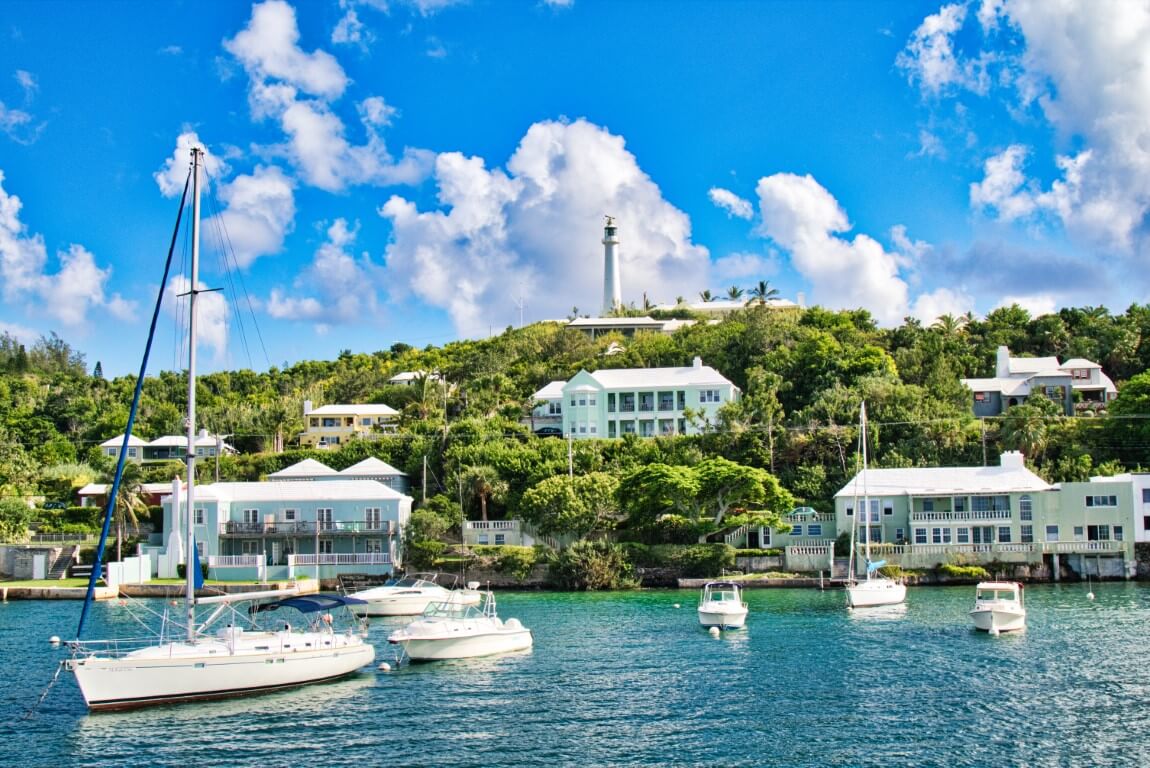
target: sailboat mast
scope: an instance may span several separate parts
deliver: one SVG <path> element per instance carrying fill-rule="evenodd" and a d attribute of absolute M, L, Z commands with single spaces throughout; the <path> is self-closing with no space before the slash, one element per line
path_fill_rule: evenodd
<path fill-rule="evenodd" d="M 860 438 L 863 475 L 863 503 L 865 527 L 863 531 L 868 580 L 870 577 L 870 510 L 869 497 L 867 491 L 867 469 L 868 465 L 867 446 L 867 420 L 864 400 L 860 410 L 861 432 Z"/>
<path fill-rule="evenodd" d="M 189 293 L 188 384 L 186 426 L 187 442 L 186 462 L 187 474 L 187 542 L 185 600 L 187 619 L 187 637 L 189 642 L 195 641 L 195 575 L 192 570 L 198 566 L 198 558 L 192 549 L 195 545 L 194 534 L 195 437 L 196 433 L 195 405 L 196 401 L 196 353 L 197 325 L 196 302 L 198 278 L 200 235 L 200 177 L 203 150 L 194 146 L 191 151 L 193 167 L 192 250 Z"/>

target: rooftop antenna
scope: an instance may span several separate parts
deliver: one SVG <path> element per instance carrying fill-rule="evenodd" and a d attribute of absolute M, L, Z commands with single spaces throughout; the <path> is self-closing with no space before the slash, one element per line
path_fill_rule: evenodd
<path fill-rule="evenodd" d="M 524 314 L 525 302 L 522 290 L 522 284 L 520 284 L 520 292 L 515 302 L 515 305 L 519 311 L 519 326 L 521 329 L 524 325 Z"/>

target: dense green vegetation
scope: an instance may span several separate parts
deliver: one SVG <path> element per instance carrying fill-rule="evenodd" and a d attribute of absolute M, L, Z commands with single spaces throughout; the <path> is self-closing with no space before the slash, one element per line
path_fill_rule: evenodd
<path fill-rule="evenodd" d="M 463 517 L 520 517 L 545 534 L 602 537 L 649 546 L 696 543 L 709 533 L 746 522 L 778 523 L 778 516 L 799 504 L 829 511 L 833 495 L 854 472 L 858 401 L 866 399 L 870 418 L 872 467 L 995 464 L 1002 449 L 1022 449 L 1031 467 L 1052 482 L 1144 466 L 1150 424 L 1150 305 L 1135 305 L 1119 316 L 1100 308 L 1069 309 L 1035 318 L 1017 306 L 995 310 L 984 319 L 944 317 L 928 328 L 912 320 L 883 330 L 866 311 L 778 310 L 754 302 L 718 323 L 701 322 L 672 334 L 590 337 L 556 323 L 539 323 L 485 339 L 417 349 L 401 343 L 369 355 L 342 351 L 334 360 L 303 362 L 258 373 L 247 369 L 201 376 L 197 396 L 201 426 L 229 437 L 241 454 L 199 464 L 203 479 L 254 480 L 310 456 L 340 470 L 372 454 L 410 474 L 422 507 L 413 518 L 410 558 L 432 562 L 443 553 L 436 545 Z M 124 432 L 134 377 L 107 378 L 55 334 L 26 349 L 12 336 L 0 334 L 0 497 L 74 503 L 74 492 L 87 482 L 106 481 L 112 468 L 97 444 Z M 527 424 L 533 393 L 551 380 L 568 379 L 581 369 L 686 366 L 697 355 L 742 388 L 742 400 L 723 409 L 719 423 L 697 436 L 574 441 L 535 437 Z M 1121 388 L 1117 402 L 1067 418 L 1040 398 L 994 419 L 976 420 L 960 378 L 992 376 L 997 346 L 1008 345 L 1013 356 L 1081 357 L 1099 363 Z M 401 411 L 397 432 L 324 452 L 293 449 L 303 428 L 303 400 L 321 404 L 383 402 Z M 186 378 L 177 371 L 147 378 L 136 433 L 145 438 L 181 433 Z M 570 553 L 589 564 L 612 561 L 620 554 L 603 543 Z M 131 485 L 171 479 L 180 464 L 146 468 L 132 476 Z M 400 371 L 437 371 L 408 387 L 387 384 Z M 145 511 L 125 497 L 118 522 L 129 526 Z M 571 563 L 552 564 L 559 579 Z M 0 532 L 22 523 L 0 520 Z M 419 488 L 426 465 L 427 489 Z"/>

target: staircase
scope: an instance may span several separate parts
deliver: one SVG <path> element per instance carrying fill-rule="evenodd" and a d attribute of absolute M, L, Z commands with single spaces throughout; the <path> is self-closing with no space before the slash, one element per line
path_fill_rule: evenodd
<path fill-rule="evenodd" d="M 70 569 L 79 556 L 80 548 L 78 544 L 71 547 L 63 547 L 55 557 L 48 571 L 47 578 L 59 580 L 63 579 L 67 577 Z"/>

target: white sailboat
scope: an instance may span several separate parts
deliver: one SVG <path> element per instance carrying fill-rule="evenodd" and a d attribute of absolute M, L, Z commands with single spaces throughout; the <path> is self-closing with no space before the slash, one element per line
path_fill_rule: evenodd
<path fill-rule="evenodd" d="M 73 654 L 65 666 L 72 671 L 87 705 L 92 710 L 126 709 L 157 704 L 229 697 L 329 680 L 348 675 L 374 661 L 374 647 L 365 641 L 365 631 L 353 620 L 347 629 L 338 628 L 333 613 L 359 601 L 339 595 L 298 595 L 294 589 L 196 598 L 197 581 L 202 581 L 193 535 L 195 484 L 196 297 L 198 284 L 200 185 L 203 149 L 192 149 L 192 255 L 190 272 L 187 431 L 186 558 L 185 623 L 163 612 L 156 635 L 143 640 L 81 640 L 84 621 L 99 568 L 95 568 L 75 641 L 67 643 Z M 125 440 L 130 433 L 148 358 L 145 353 Z M 293 609 L 304 619 L 298 628 L 280 618 L 279 609 Z M 196 605 L 214 606 L 207 619 L 197 619 Z M 126 450 L 122 452 L 115 483 L 119 482 Z M 97 563 L 108 532 L 107 515 Z M 266 626 L 272 611 L 277 611 L 275 626 Z M 249 605 L 247 612 L 237 611 L 234 603 Z M 178 521 L 178 500 L 173 501 Z M 272 603 L 252 602 L 276 598 Z"/>
<path fill-rule="evenodd" d="M 870 502 L 866 490 L 867 456 L 867 425 L 865 402 L 860 405 L 860 422 L 859 451 L 862 469 L 856 477 L 855 512 L 851 530 L 850 551 L 848 561 L 847 608 L 859 608 L 895 605 L 905 602 L 906 585 L 878 574 L 878 569 L 885 565 L 885 560 L 872 562 L 870 555 Z M 859 581 L 856 575 L 856 531 L 861 516 L 864 522 L 865 562 L 865 580 Z M 861 475 L 863 491 L 861 510 L 858 503 L 857 484 Z"/>

